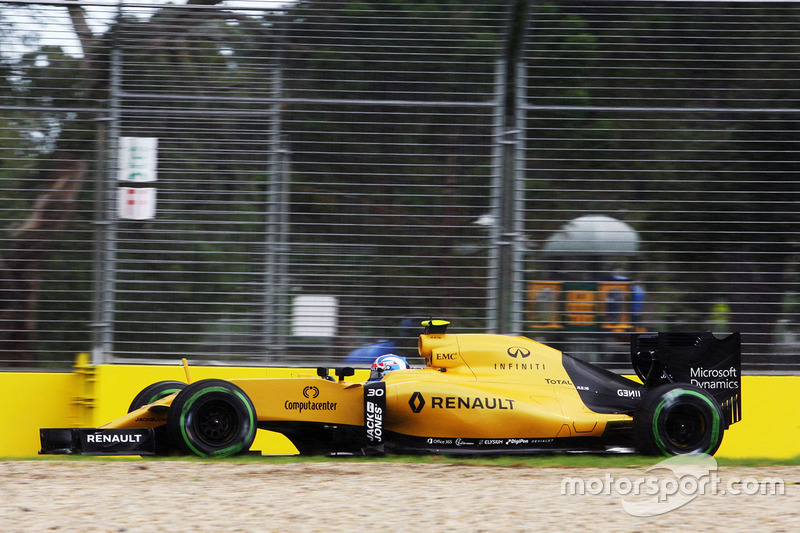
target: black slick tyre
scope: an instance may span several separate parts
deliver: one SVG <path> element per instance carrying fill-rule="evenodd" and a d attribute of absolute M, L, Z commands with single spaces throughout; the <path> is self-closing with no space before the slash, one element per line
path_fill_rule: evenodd
<path fill-rule="evenodd" d="M 188 385 L 179 381 L 161 381 L 152 384 L 141 390 L 133 399 L 128 409 L 128 413 L 159 400 L 165 397 L 180 391 Z M 171 455 L 175 450 L 169 438 L 165 424 L 154 427 L 155 449 L 155 455 L 160 456 Z"/>
<path fill-rule="evenodd" d="M 129 413 L 145 405 L 147 405 L 179 391 L 186 387 L 185 383 L 178 381 L 159 381 L 148 386 L 141 390 L 133 399 L 128 409 Z"/>
<path fill-rule="evenodd" d="M 698 453 L 714 454 L 721 443 L 724 431 L 723 415 L 718 402 L 706 390 L 684 383 L 672 383 L 655 387 L 646 393 L 634 418 L 634 432 L 639 452 L 648 455 L 661 455 L 668 456 Z"/>
<path fill-rule="evenodd" d="M 257 426 L 257 419 L 255 409 L 250 399 L 238 386 L 220 379 L 208 379 L 192 383 L 178 393 L 171 405 L 167 418 L 167 432 L 170 442 L 182 452 L 203 457 L 227 457 L 248 451 L 255 437 Z"/>

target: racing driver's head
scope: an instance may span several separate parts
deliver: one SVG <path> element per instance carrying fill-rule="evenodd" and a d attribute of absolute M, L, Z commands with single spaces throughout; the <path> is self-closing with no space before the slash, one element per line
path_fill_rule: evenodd
<path fill-rule="evenodd" d="M 379 357 L 372 363 L 371 368 L 370 381 L 382 379 L 386 372 L 394 370 L 409 369 L 410 366 L 405 358 L 394 354 L 386 354 Z"/>

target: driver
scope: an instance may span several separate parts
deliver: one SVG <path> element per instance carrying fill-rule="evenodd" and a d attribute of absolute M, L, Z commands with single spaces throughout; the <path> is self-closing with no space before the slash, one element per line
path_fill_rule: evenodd
<path fill-rule="evenodd" d="M 381 380 L 388 371 L 408 369 L 411 367 L 410 366 L 405 358 L 394 354 L 386 354 L 379 357 L 372 363 L 371 368 L 370 381 Z"/>

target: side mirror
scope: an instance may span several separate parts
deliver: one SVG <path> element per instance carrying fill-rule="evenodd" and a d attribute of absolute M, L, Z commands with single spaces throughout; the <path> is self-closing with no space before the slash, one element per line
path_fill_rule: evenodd
<path fill-rule="evenodd" d="M 326 380 L 334 381 L 334 380 L 330 375 L 329 377 L 328 368 L 324 367 L 318 367 L 317 370 L 317 375 L 322 378 Z"/>
<path fill-rule="evenodd" d="M 355 374 L 355 370 L 351 367 L 344 367 L 335 369 L 335 375 L 339 378 L 339 382 L 343 382 L 346 377 L 352 376 Z"/>

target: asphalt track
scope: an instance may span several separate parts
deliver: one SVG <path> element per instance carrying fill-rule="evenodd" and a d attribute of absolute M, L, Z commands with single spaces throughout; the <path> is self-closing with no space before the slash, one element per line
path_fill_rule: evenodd
<path fill-rule="evenodd" d="M 131 461 L 32 461 L 0 461 L 0 529 L 5 532 L 77 531 L 110 532 L 201 531 L 554 531 L 701 531 L 797 531 L 800 526 L 800 469 L 795 465 L 754 468 L 722 467 L 715 474 L 721 481 L 714 492 L 690 494 L 691 483 L 686 483 L 686 493 L 644 495 L 656 516 L 633 516 L 624 510 L 623 499 L 633 503 L 632 491 L 623 496 L 618 492 L 655 474 L 645 467 L 617 468 L 566 468 L 370 462 L 303 462 L 276 464 L 271 462 Z M 750 494 L 756 490 L 767 490 L 774 479 L 783 481 L 783 494 Z M 565 478 L 577 489 L 583 483 L 584 494 L 565 494 Z"/>

